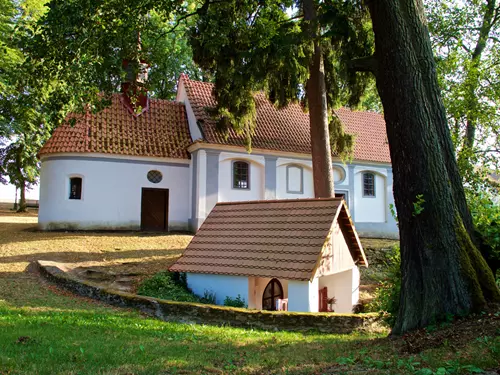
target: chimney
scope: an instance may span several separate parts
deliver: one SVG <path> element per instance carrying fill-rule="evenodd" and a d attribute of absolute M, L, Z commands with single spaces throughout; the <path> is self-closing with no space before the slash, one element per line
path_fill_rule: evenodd
<path fill-rule="evenodd" d="M 124 102 L 131 113 L 137 116 L 148 109 L 148 93 L 145 84 L 147 80 L 148 68 L 148 64 L 144 61 L 141 60 L 137 67 L 134 64 L 128 60 L 123 60 L 122 65 L 123 68 L 126 72 L 126 77 L 121 86 Z"/>

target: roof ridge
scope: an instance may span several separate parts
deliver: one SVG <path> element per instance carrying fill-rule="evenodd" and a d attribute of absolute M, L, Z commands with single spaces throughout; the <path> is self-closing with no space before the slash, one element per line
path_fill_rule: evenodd
<path fill-rule="evenodd" d="M 252 141 L 252 148 L 265 150 L 311 154 L 311 148 L 309 116 L 303 109 L 299 103 L 291 103 L 283 108 L 276 108 L 262 91 L 258 91 L 253 94 L 256 101 L 256 124 Z M 345 127 L 346 133 L 356 135 L 353 160 L 379 162 L 389 164 L 391 160 L 387 139 L 384 116 L 378 112 L 352 110 L 352 108 L 342 107 L 335 112 Z M 219 132 L 217 125 L 217 118 L 213 117 L 207 109 L 216 105 L 212 83 L 182 78 L 188 99 L 204 140 L 209 144 L 215 144 L 241 147 L 245 147 L 245 137 L 229 128 L 227 133 Z"/>
<path fill-rule="evenodd" d="M 216 204 L 217 206 L 238 205 L 248 204 L 277 203 L 290 203 L 305 202 L 328 201 L 342 201 L 344 198 L 332 197 L 327 198 L 309 198 L 287 199 L 278 199 L 268 200 L 246 201 L 224 202 L 219 202 Z"/>

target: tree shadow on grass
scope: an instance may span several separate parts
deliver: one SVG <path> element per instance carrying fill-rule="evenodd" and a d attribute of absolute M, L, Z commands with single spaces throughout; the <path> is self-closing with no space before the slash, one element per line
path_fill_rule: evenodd
<path fill-rule="evenodd" d="M 174 248 L 172 249 L 160 249 L 156 250 L 152 249 L 123 250 L 96 252 L 78 252 L 74 251 L 60 252 L 39 252 L 9 256 L 0 256 L 0 263 L 9 263 L 32 262 L 39 260 L 52 261 L 66 263 L 95 262 L 112 261 L 123 259 L 125 262 L 129 259 L 156 257 L 179 257 L 185 249 L 183 248 Z"/>
<path fill-rule="evenodd" d="M 43 231 L 38 229 L 36 224 L 28 223 L 8 223 L 0 222 L 0 245 L 12 243 L 32 241 L 43 241 L 68 240 L 82 238 L 90 236 L 95 237 L 102 237 L 121 238 L 132 237 L 145 238 L 149 237 L 166 238 L 173 236 L 192 236 L 192 233 L 179 231 L 165 232 L 153 232 L 121 230 L 77 231 L 64 230 L 52 231 Z"/>

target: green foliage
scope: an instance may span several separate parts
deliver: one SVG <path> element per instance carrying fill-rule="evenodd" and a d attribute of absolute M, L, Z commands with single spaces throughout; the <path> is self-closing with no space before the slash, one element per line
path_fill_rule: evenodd
<path fill-rule="evenodd" d="M 177 80 L 182 72 L 187 73 L 196 78 L 200 78 L 200 71 L 194 65 L 187 40 L 184 36 L 188 19 L 182 21 L 195 7 L 195 1 L 175 2 L 133 1 L 106 0 L 97 2 L 84 0 L 52 0 L 49 4 L 49 11 L 41 17 L 34 27 L 27 29 L 22 39 L 23 51 L 27 57 L 24 66 L 26 70 L 25 85 L 31 87 L 33 93 L 47 92 L 46 96 L 50 99 L 50 105 L 45 111 L 49 119 L 48 123 L 55 126 L 61 123 L 69 111 L 75 112 L 98 111 L 109 104 L 110 95 L 120 90 L 120 85 L 127 74 L 122 63 L 127 59 L 134 72 L 138 72 L 141 62 L 147 62 L 150 69 L 146 86 L 153 97 L 171 99 L 175 97 Z"/>
<path fill-rule="evenodd" d="M 399 222 L 395 205 L 392 203 L 390 204 L 389 205 L 389 209 L 392 217 L 393 217 L 399 227 Z"/>
<path fill-rule="evenodd" d="M 500 262 L 500 202 L 494 200 L 495 198 L 485 190 L 478 192 L 467 190 L 468 201 L 475 227 L 485 244 L 492 249 L 488 255 L 492 258 Z"/>
<path fill-rule="evenodd" d="M 200 302 L 202 303 L 209 304 L 216 304 L 216 295 L 214 292 L 206 290 L 204 290 L 204 292 L 203 297 L 200 298 Z"/>
<path fill-rule="evenodd" d="M 453 0 L 429 0 L 425 2 L 433 46 L 436 57 L 439 82 L 442 92 L 452 136 L 459 158 L 459 167 L 467 183 L 471 184 L 475 178 L 477 165 L 482 165 L 499 169 L 500 137 L 500 112 L 497 104 L 500 99 L 499 81 L 500 77 L 500 46 L 498 35 L 500 28 L 498 1 L 487 1 L 466 0 L 457 2 Z"/>
<path fill-rule="evenodd" d="M 256 91 L 263 90 L 277 107 L 283 107 L 292 102 L 300 102 L 307 108 L 307 81 L 309 77 L 309 66 L 313 50 L 313 41 L 309 32 L 310 24 L 302 18 L 301 7 L 292 17 L 288 13 L 294 2 L 268 2 L 264 5 L 257 0 L 239 1 L 232 0 L 209 6 L 200 12 L 196 23 L 190 30 L 190 38 L 195 62 L 214 77 L 214 94 L 218 104 L 212 114 L 216 119 L 220 130 L 228 134 L 229 129 L 244 135 L 249 149 L 255 124 L 256 103 L 253 96 Z M 354 107 L 359 101 L 368 81 L 366 74 L 355 73 L 350 67 L 351 61 L 357 57 L 369 55 L 373 52 L 373 37 L 366 9 L 358 2 L 329 1 L 320 3 L 317 10 L 321 31 L 321 46 L 323 53 L 327 99 L 329 109 L 348 104 Z M 344 133 L 335 120 L 330 125 L 332 136 L 340 138 L 332 140 L 332 144 L 339 155 L 347 160 L 352 150 L 354 139 Z"/>
<path fill-rule="evenodd" d="M 401 286 L 401 270 L 400 266 L 401 262 L 400 250 L 398 244 L 390 249 L 391 250 L 387 257 L 386 266 L 386 271 L 384 279 L 380 280 L 380 285 L 376 290 L 374 299 L 369 306 L 369 311 L 371 311 L 383 313 L 386 321 L 391 326 L 395 323 L 399 309 Z"/>
<path fill-rule="evenodd" d="M 239 295 L 235 298 L 228 296 L 227 295 L 224 301 L 224 306 L 234 307 L 241 308 L 245 308 L 248 306 L 247 305 L 244 299 L 238 294 Z"/>
<path fill-rule="evenodd" d="M 169 300 L 187 302 L 199 302 L 199 298 L 194 295 L 191 291 L 187 289 L 187 283 L 185 274 L 181 274 L 168 272 L 161 272 L 144 281 L 139 287 L 137 293 L 141 295 L 164 299 Z"/>
<path fill-rule="evenodd" d="M 333 153 L 339 157 L 344 161 L 352 161 L 354 150 L 355 140 L 356 136 L 354 135 L 345 133 L 343 125 L 338 117 L 334 114 L 329 122 L 330 136 L 331 149 Z"/>
<path fill-rule="evenodd" d="M 413 204 L 413 211 L 412 215 L 414 216 L 418 216 L 420 214 L 424 211 L 424 206 L 425 200 L 423 194 L 418 194 L 416 197 L 415 203 L 414 201 Z"/>

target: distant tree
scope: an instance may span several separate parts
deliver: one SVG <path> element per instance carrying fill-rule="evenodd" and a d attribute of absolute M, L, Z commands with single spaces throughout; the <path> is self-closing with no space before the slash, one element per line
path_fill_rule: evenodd
<path fill-rule="evenodd" d="M 151 95 L 158 98 L 175 99 L 177 81 L 181 73 L 187 73 L 196 79 L 201 77 L 201 72 L 193 63 L 190 49 L 184 36 L 186 24 L 177 18 L 177 14 L 189 13 L 195 6 L 194 1 L 180 2 L 165 2 L 124 0 L 126 1 L 110 0 L 96 2 L 81 0 L 53 0 L 48 3 L 49 10 L 39 21 L 26 43 L 26 52 L 30 57 L 31 71 L 28 77 L 30 86 L 40 87 L 39 77 L 46 77 L 44 84 L 54 81 L 63 83 L 51 92 L 50 124 L 59 125 L 70 110 L 74 112 L 97 111 L 110 104 L 110 95 L 120 90 L 120 85 L 127 74 L 122 61 L 127 60 L 133 69 L 138 70 L 141 62 L 146 62 L 149 66 L 149 78 L 146 85 Z"/>
<path fill-rule="evenodd" d="M 18 140 L 0 148 L 0 183 L 4 184 L 9 183 L 15 186 L 20 191 L 20 197 L 17 209 L 18 212 L 26 212 L 26 190 L 30 189 L 33 185 L 37 183 L 38 177 L 38 162 L 36 155 L 28 150 L 22 139 Z"/>
<path fill-rule="evenodd" d="M 458 155 L 459 167 L 468 184 L 481 184 L 486 176 L 481 176 L 478 166 L 483 165 L 500 168 L 500 111 L 498 107 L 500 96 L 500 6 L 499 0 L 467 0 L 458 2 L 450 0 L 426 0 L 426 9 L 428 14 L 432 45 L 436 55 L 439 79 L 452 136 Z"/>

